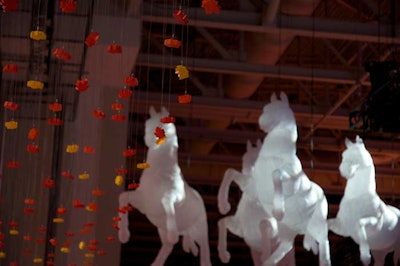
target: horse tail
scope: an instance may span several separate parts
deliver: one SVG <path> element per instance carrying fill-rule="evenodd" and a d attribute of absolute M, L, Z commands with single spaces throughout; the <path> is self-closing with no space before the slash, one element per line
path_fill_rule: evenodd
<path fill-rule="evenodd" d="M 393 257 L 394 265 L 397 265 L 399 263 L 400 257 L 400 228 L 396 230 L 398 230 L 397 240 L 394 248 L 394 252 Z M 398 224 L 400 221 L 400 217 L 398 214 Z M 398 227 L 400 227 L 400 223 L 397 226 Z"/>
<path fill-rule="evenodd" d="M 314 206 L 314 210 L 309 220 L 307 228 L 306 233 L 303 244 L 305 248 L 312 249 L 315 253 L 316 248 L 314 240 L 318 242 L 318 248 L 320 261 L 320 265 L 330 265 L 330 250 L 328 236 L 328 226 L 327 222 L 328 208 L 328 203 L 323 191 L 318 185 L 312 183 L 312 189 L 314 189 L 318 196 L 318 200 Z"/>

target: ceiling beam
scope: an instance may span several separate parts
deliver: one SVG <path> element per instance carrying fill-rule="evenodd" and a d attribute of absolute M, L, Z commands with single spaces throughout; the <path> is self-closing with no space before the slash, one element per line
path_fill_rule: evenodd
<path fill-rule="evenodd" d="M 254 74 L 266 77 L 319 82 L 354 85 L 356 82 L 356 78 L 353 73 L 346 71 L 291 66 L 278 65 L 280 66 L 233 61 L 218 59 L 192 58 L 185 58 L 186 65 L 191 71 L 217 73 L 226 74 L 247 75 L 254 75 Z M 182 57 L 170 55 L 166 61 L 165 56 L 156 54 L 139 54 L 136 63 L 137 65 L 162 68 L 174 68 L 181 63 Z M 369 82 L 364 81 L 362 85 L 369 86 Z"/>
<path fill-rule="evenodd" d="M 189 18 L 189 26 L 222 29 L 226 30 L 243 31 L 259 33 L 282 34 L 282 35 L 291 34 L 297 36 L 330 39 L 348 40 L 350 41 L 395 44 L 400 44 L 400 39 L 398 36 L 392 37 L 392 26 L 388 24 L 369 23 L 353 21 L 347 21 L 323 18 L 279 15 L 276 20 L 280 25 L 261 25 L 262 13 L 226 10 L 221 10 L 217 16 L 206 15 L 202 8 L 190 8 L 185 10 Z M 144 22 L 168 24 L 179 24 L 169 13 L 167 17 L 164 10 L 161 6 L 158 8 L 144 3 L 143 15 L 142 18 Z M 173 10 L 173 7 L 164 7 L 168 10 Z"/>

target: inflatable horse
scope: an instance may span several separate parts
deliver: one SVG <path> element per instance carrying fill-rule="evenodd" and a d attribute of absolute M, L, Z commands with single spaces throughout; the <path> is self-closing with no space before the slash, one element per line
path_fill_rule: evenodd
<path fill-rule="evenodd" d="M 230 259 L 230 254 L 227 250 L 227 230 L 236 235 L 243 238 L 250 250 L 254 266 L 262 266 L 262 256 L 265 249 L 272 250 L 277 247 L 272 244 L 272 239 L 267 239 L 268 236 L 264 230 L 270 221 L 271 217 L 265 211 L 256 197 L 255 184 L 252 177 L 252 171 L 262 145 L 259 139 L 255 148 L 248 140 L 246 147 L 247 149 L 242 158 L 242 171 L 240 172 L 232 168 L 226 170 L 218 192 L 218 206 L 221 214 L 226 214 L 230 209 L 230 205 L 228 201 L 228 196 L 230 184 L 234 181 L 238 185 L 242 192 L 241 198 L 237 205 L 237 209 L 234 215 L 225 217 L 219 220 L 218 225 L 219 230 L 218 245 L 219 256 L 222 262 L 228 263 Z M 281 264 L 291 266 L 295 264 L 294 252 L 291 253 Z"/>
<path fill-rule="evenodd" d="M 312 249 L 313 253 L 319 253 L 319 265 L 331 265 L 328 235 L 327 216 L 328 208 L 327 201 L 322 189 L 316 184 L 310 181 L 307 175 L 303 172 L 301 163 L 296 154 L 297 127 L 294 114 L 290 107 L 286 94 L 281 92 L 279 101 L 276 94 L 272 94 L 270 103 L 264 106 L 259 122 L 260 129 L 267 133 L 253 169 L 252 175 L 255 181 L 256 194 L 265 211 L 276 218 L 277 224 L 271 223 L 270 239 L 279 238 L 279 246 L 270 254 L 264 254 L 264 265 L 276 265 L 293 247 L 295 237 L 299 234 L 304 235 L 303 247 L 308 250 Z"/>
<path fill-rule="evenodd" d="M 339 235 L 346 237 L 350 237 L 359 245 L 360 259 L 364 265 L 369 265 L 371 261 L 371 252 L 374 259 L 374 265 L 383 266 L 387 253 L 394 251 L 394 265 L 397 265 L 400 253 L 400 211 L 396 208 L 385 204 L 376 193 L 375 170 L 372 157 L 365 147 L 361 138 L 357 135 L 355 144 L 346 138 L 345 142 L 346 148 L 342 155 L 342 161 L 339 168 L 341 174 L 347 181 L 344 194 L 339 206 L 339 210 L 335 219 L 329 219 L 328 222 L 330 230 Z"/>
<path fill-rule="evenodd" d="M 173 248 L 174 244 L 178 242 L 180 234 L 182 237 L 183 248 L 187 252 L 191 251 L 196 256 L 200 250 L 200 266 L 211 266 L 210 257 L 207 217 L 204 203 L 199 193 L 189 186 L 183 178 L 178 162 L 177 154 L 178 150 L 178 140 L 175 125 L 168 120 L 169 112 L 164 107 L 158 114 L 152 106 L 150 112 L 150 117 L 145 123 L 145 143 L 148 148 L 146 161 L 150 167 L 143 170 L 140 180 L 140 186 L 135 190 L 121 193 L 119 197 L 120 209 L 130 204 L 141 212 L 157 227 L 162 244 L 157 256 L 151 266 L 163 266 Z M 130 237 L 127 214 L 120 213 L 119 229 L 119 240 L 123 243 L 127 242 Z"/>

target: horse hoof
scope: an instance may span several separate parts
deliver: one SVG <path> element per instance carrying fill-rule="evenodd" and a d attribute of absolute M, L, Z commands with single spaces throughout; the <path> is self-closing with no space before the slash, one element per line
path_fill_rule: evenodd
<path fill-rule="evenodd" d="M 123 230 L 119 230 L 118 235 L 119 241 L 122 243 L 127 243 L 129 241 L 130 237 L 130 233 L 128 232 L 124 232 Z"/>
<path fill-rule="evenodd" d="M 224 215 L 225 214 L 229 212 L 231 207 L 229 203 L 225 203 L 227 204 L 218 204 L 219 212 Z"/>
<path fill-rule="evenodd" d="M 225 252 L 220 251 L 222 252 L 219 252 L 219 256 L 221 261 L 224 263 L 228 263 L 230 261 L 230 257 L 231 257 L 229 252 L 225 251 Z"/>

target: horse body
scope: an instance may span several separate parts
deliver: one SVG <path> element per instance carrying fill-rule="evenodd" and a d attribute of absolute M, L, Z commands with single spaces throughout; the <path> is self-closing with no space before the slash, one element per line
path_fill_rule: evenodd
<path fill-rule="evenodd" d="M 342 161 L 339 169 L 341 174 L 347 181 L 344 195 L 340 203 L 339 210 L 335 219 L 329 219 L 329 229 L 335 233 L 346 237 L 350 237 L 359 245 L 360 253 L 360 258 L 364 265 L 369 265 L 371 260 L 370 252 L 374 255 L 375 265 L 384 265 L 384 261 L 387 253 L 395 250 L 394 261 L 396 265 L 400 252 L 400 211 L 392 206 L 385 204 L 376 193 L 375 170 L 373 163 L 372 157 L 366 149 L 361 139 L 357 136 L 355 144 L 346 139 L 346 145 L 347 149 L 342 153 Z"/>
<path fill-rule="evenodd" d="M 177 157 L 178 143 L 175 126 L 172 124 L 166 124 L 162 126 L 165 131 L 166 138 L 162 144 L 156 144 L 156 138 L 154 134 L 154 130 L 160 123 L 161 118 L 169 115 L 167 111 L 163 108 L 161 113 L 156 113 L 153 107 L 150 111 L 151 118 L 146 121 L 145 143 L 149 147 L 146 160 L 150 167 L 143 170 L 140 180 L 140 186 L 134 191 L 130 191 L 121 193 L 119 200 L 121 208 L 129 204 L 135 207 L 147 217 L 151 223 L 157 227 L 162 244 L 162 246 L 152 266 L 162 266 L 171 252 L 175 243 L 179 240 L 179 235 L 183 236 L 183 247 L 186 252 L 190 251 L 196 256 L 198 252 L 197 243 L 200 247 L 200 260 L 201 266 L 211 266 L 208 238 L 208 229 L 206 212 L 204 203 L 199 193 L 189 186 L 183 178 L 178 162 Z M 128 241 L 130 236 L 127 215 L 120 213 L 121 219 L 119 223 L 120 227 L 119 236 L 120 241 L 124 243 Z"/>
<path fill-rule="evenodd" d="M 230 255 L 227 249 L 227 244 L 226 239 L 228 230 L 243 239 L 250 249 L 254 266 L 262 266 L 262 256 L 265 249 L 273 249 L 277 246 L 271 246 L 270 240 L 264 231 L 263 222 L 270 223 L 272 218 L 264 209 L 256 195 L 256 185 L 252 176 L 253 167 L 261 148 L 261 143 L 259 140 L 256 147 L 252 147 L 251 143 L 247 141 L 247 150 L 242 159 L 242 171 L 239 172 L 231 168 L 226 171 L 218 193 L 218 204 L 220 212 L 224 214 L 228 212 L 230 208 L 228 201 L 229 184 L 233 181 L 238 184 L 242 192 L 241 200 L 239 200 L 235 214 L 220 219 L 218 223 L 219 229 L 218 248 L 220 259 L 226 263 L 230 260 Z M 280 265 L 293 265 L 295 260 L 293 251 Z"/>
<path fill-rule="evenodd" d="M 326 219 L 328 204 L 322 189 L 316 184 L 310 181 L 302 169 L 301 163 L 296 154 L 297 126 L 293 112 L 290 108 L 286 95 L 281 92 L 279 101 L 274 93 L 271 97 L 271 102 L 264 106 L 262 114 L 259 119 L 259 126 L 267 135 L 264 140 L 260 153 L 255 163 L 253 174 L 256 184 L 257 196 L 266 212 L 277 219 L 277 226 L 270 228 L 270 239 L 280 238 L 278 246 L 271 254 L 266 253 L 262 256 L 266 259 L 262 265 L 276 265 L 293 247 L 293 242 L 297 234 L 305 234 L 303 246 L 307 249 L 312 249 L 315 253 L 319 251 L 320 265 L 330 265 L 330 259 L 327 223 Z"/>

